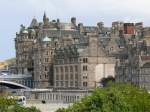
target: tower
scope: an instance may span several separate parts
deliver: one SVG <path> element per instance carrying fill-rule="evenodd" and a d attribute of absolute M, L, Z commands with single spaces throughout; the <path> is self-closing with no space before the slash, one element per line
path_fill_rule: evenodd
<path fill-rule="evenodd" d="M 44 25 L 48 25 L 49 21 L 49 18 L 47 17 L 45 12 L 44 11 L 43 21 Z"/>
<path fill-rule="evenodd" d="M 46 13 L 44 11 L 43 22 L 45 22 L 47 17 L 46 18 Z"/>

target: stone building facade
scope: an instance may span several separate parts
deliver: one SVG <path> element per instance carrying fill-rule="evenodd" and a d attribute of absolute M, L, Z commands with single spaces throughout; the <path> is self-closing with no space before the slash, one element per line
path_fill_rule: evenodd
<path fill-rule="evenodd" d="M 134 36 L 139 38 L 132 38 L 127 44 L 126 42 L 126 47 L 124 47 L 124 52 L 120 52 L 118 55 L 118 60 L 116 66 L 116 80 L 120 82 L 129 82 L 135 85 L 139 86 L 148 90 L 150 90 L 150 60 L 149 43 L 149 39 L 147 39 L 149 34 L 149 32 L 148 30 L 144 28 L 141 33 L 139 33 L 140 35 L 136 35 Z M 143 35 L 141 39 L 141 35 L 141 34 Z"/>
<path fill-rule="evenodd" d="M 16 59 L 17 73 L 20 74 L 33 74 L 33 51 L 34 39 L 35 37 L 30 35 L 32 31 L 25 28 L 22 24 L 21 27 L 21 28 L 19 33 L 16 33 L 15 44 L 16 42 L 15 47 L 17 52 L 16 53 Z M 28 32 L 30 31 L 30 33 Z"/>
<path fill-rule="evenodd" d="M 34 77 L 34 87 L 39 87 L 43 88 L 41 87 L 46 87 L 50 86 L 49 83 L 52 83 L 50 79 L 54 78 L 52 77 L 51 77 L 53 72 L 52 67 L 52 57 L 53 49 L 51 39 L 46 36 L 39 42 L 36 42 L 34 48 L 35 52 L 34 53 L 34 69 L 35 67 L 34 74 L 35 74 Z"/>
<path fill-rule="evenodd" d="M 85 26 L 81 23 L 77 24 L 76 22 L 76 18 L 72 17 L 70 22 L 66 23 L 59 20 L 59 19 L 50 21 L 48 17 L 44 14 L 42 22 L 38 22 L 34 17 L 31 22 L 30 26 L 26 27 L 22 25 L 20 31 L 16 35 L 15 41 L 16 53 L 16 63 L 17 73 L 20 74 L 32 75 L 33 81 L 32 83 L 34 88 L 49 88 L 53 87 L 58 88 L 91 88 L 96 87 L 98 82 L 104 77 L 106 77 L 110 75 L 116 77 L 118 81 L 140 83 L 139 74 L 141 75 L 148 72 L 149 67 L 147 63 L 148 61 L 150 41 L 149 36 L 150 32 L 149 28 L 143 27 L 143 23 L 126 23 L 119 21 L 113 22 L 111 27 L 105 27 L 103 22 L 98 22 L 96 26 Z M 139 66 L 135 66 L 137 62 Z M 144 49 L 139 47 L 144 46 Z"/>
<path fill-rule="evenodd" d="M 38 88 L 45 88 L 53 86 L 53 66 L 52 62 L 54 49 L 60 46 L 67 45 L 75 43 L 77 43 L 80 36 L 80 33 L 76 25 L 76 18 L 71 18 L 71 22 L 69 23 L 60 22 L 59 19 L 50 21 L 49 20 L 45 13 L 43 17 L 43 22 L 38 22 L 34 17 L 30 25 L 27 29 L 25 26 L 21 25 L 21 29 L 20 30 L 16 35 L 15 41 L 16 51 L 16 57 L 17 73 L 20 74 L 31 74 L 33 78 L 33 87 Z"/>
<path fill-rule="evenodd" d="M 92 88 L 96 87 L 97 83 L 99 83 L 102 78 L 105 77 L 110 76 L 114 76 L 115 74 L 115 58 L 110 56 L 106 54 L 104 49 L 102 47 L 98 42 L 98 35 L 91 33 L 89 34 L 87 34 L 87 43 L 73 44 L 69 46 L 62 47 L 56 50 L 55 51 L 53 67 L 54 65 L 54 87 L 59 88 L 81 88 L 79 89 L 88 88 Z"/>

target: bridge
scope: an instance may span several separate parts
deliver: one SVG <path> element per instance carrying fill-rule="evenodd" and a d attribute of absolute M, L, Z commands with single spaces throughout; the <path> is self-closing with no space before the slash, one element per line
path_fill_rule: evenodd
<path fill-rule="evenodd" d="M 15 88 L 19 88 L 19 86 L 21 87 L 22 84 L 23 87 L 23 84 L 25 88 L 26 86 L 32 88 L 33 83 L 32 85 L 33 81 L 32 83 L 32 75 L 26 74 L 5 74 L 7 75 L 3 74 L 0 74 L 0 84 L 2 85 L 3 84 L 4 86 L 8 86 L 9 83 L 9 86 Z M 4 82 L 8 81 L 6 82 L 8 83 L 2 83 L 2 80 L 3 82 L 6 81 Z M 21 85 L 18 85 L 16 84 L 20 84 Z"/>
<path fill-rule="evenodd" d="M 0 86 L 7 87 L 13 89 L 30 89 L 30 88 L 21 84 L 15 83 L 16 82 L 6 81 L 0 81 Z"/>

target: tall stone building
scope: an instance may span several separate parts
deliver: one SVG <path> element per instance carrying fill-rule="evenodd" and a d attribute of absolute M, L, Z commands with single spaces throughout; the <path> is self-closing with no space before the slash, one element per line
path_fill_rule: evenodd
<path fill-rule="evenodd" d="M 98 83 L 103 77 L 112 76 L 116 77 L 117 81 L 130 82 L 149 89 L 149 65 L 149 51 L 150 41 L 149 37 L 150 31 L 148 27 L 143 27 L 143 23 L 126 23 L 119 21 L 113 22 L 111 27 L 105 27 L 103 22 L 98 22 L 96 26 L 85 26 L 81 23 L 77 24 L 76 22 L 76 18 L 72 17 L 69 23 L 62 22 L 61 23 L 59 19 L 50 21 L 48 17 L 44 14 L 42 22 L 38 22 L 34 17 L 31 22 L 30 26 L 26 27 L 21 25 L 20 31 L 16 34 L 15 42 L 16 52 L 16 66 L 18 75 L 21 74 L 32 75 L 33 80 L 32 85 L 35 88 L 76 88 L 80 89 L 87 88 L 92 88 L 96 87 Z"/>
<path fill-rule="evenodd" d="M 35 67 L 34 72 L 34 87 L 39 88 L 37 87 L 41 88 L 39 87 L 43 88 L 44 87 L 49 87 L 52 82 L 51 80 L 53 77 L 52 78 L 53 73 L 52 66 L 52 58 L 53 50 L 52 41 L 50 37 L 49 39 L 46 35 L 44 38 L 39 41 L 36 42 L 34 48 L 34 69 Z"/>
<path fill-rule="evenodd" d="M 138 29 L 134 30 L 139 32 L 134 36 L 138 38 L 132 38 L 128 41 L 130 42 L 126 42 L 126 48 L 125 46 L 122 53 L 121 51 L 118 55 L 118 58 L 116 66 L 116 80 L 119 82 L 124 82 L 131 83 L 140 87 L 144 88 L 148 90 L 150 90 L 150 54 L 149 49 L 150 51 L 149 42 L 149 30 L 146 29 L 148 28 L 144 28 L 138 27 L 141 29 Z M 141 24 L 140 25 L 141 27 Z"/>
<path fill-rule="evenodd" d="M 73 44 L 69 46 L 62 47 L 56 50 L 55 49 L 54 62 L 54 87 L 57 88 L 81 88 L 79 89 L 88 88 L 93 88 L 97 86 L 97 85 L 103 77 L 112 76 L 116 75 L 115 74 L 115 58 L 110 56 L 109 55 L 105 53 L 105 51 L 102 47 L 102 45 L 99 45 L 98 36 L 97 34 L 89 33 L 86 38 L 87 40 L 85 43 Z"/>
<path fill-rule="evenodd" d="M 32 34 L 32 30 L 30 30 L 26 29 L 22 24 L 21 27 L 21 28 L 19 33 L 16 33 L 15 44 L 16 42 L 15 46 L 16 50 L 16 59 L 17 73 L 20 74 L 33 74 L 34 69 L 33 65 L 34 67 L 33 56 L 33 51 L 35 35 Z"/>
<path fill-rule="evenodd" d="M 79 38 L 80 38 L 80 33 L 78 29 L 78 26 L 76 26 L 76 18 L 71 18 L 71 22 L 69 23 L 60 22 L 59 19 L 50 21 L 49 20 L 49 19 L 44 12 L 43 21 L 44 22 L 38 22 L 34 17 L 30 25 L 27 29 L 22 24 L 21 27 L 20 32 L 16 34 L 15 43 L 16 47 L 16 51 L 17 67 L 18 74 L 32 74 L 33 78 L 33 87 L 38 88 L 45 88 L 53 86 L 53 66 L 52 62 L 54 49 L 59 47 L 60 46 L 67 45 L 75 43 L 77 43 Z"/>

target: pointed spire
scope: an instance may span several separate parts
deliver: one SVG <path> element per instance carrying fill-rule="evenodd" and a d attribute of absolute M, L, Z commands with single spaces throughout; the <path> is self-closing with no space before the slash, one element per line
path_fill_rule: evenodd
<path fill-rule="evenodd" d="M 43 22 L 46 22 L 47 17 L 46 16 L 46 12 L 44 10 Z"/>
<path fill-rule="evenodd" d="M 44 17 L 46 17 L 46 12 L 44 10 Z"/>

